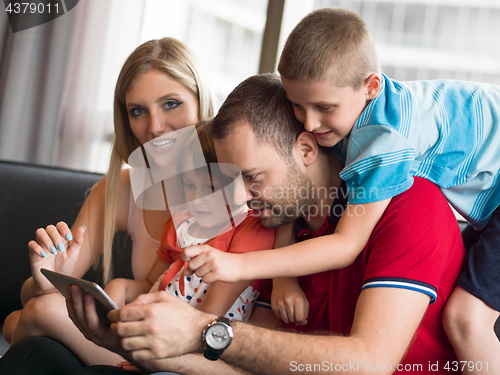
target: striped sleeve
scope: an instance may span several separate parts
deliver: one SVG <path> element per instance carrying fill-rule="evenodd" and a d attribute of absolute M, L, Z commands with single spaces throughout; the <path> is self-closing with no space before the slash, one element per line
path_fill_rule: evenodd
<path fill-rule="evenodd" d="M 449 288 L 454 282 L 461 269 L 461 260 L 464 253 L 463 245 L 456 219 L 443 195 L 437 186 L 424 179 L 416 177 L 413 186 L 407 191 L 393 198 L 377 226 L 372 233 L 367 245 L 367 261 L 363 281 L 362 291 L 372 288 L 397 288 L 415 291 L 428 295 L 431 303 L 437 302 L 442 303 L 442 287 Z M 447 283 L 451 278 L 453 283 Z"/>
<path fill-rule="evenodd" d="M 431 298 L 430 303 L 431 304 L 435 302 L 437 297 L 437 291 L 435 287 L 427 283 L 415 280 L 408 279 L 402 278 L 396 278 L 383 277 L 379 278 L 374 278 L 366 280 L 362 288 L 362 290 L 381 287 L 388 288 L 396 288 L 416 291 L 427 295 Z"/>
<path fill-rule="evenodd" d="M 391 198 L 403 192 L 411 187 L 413 182 L 412 170 L 416 157 L 416 152 L 408 140 L 398 131 L 392 127 L 380 125 L 370 125 L 353 130 L 349 138 L 347 150 L 346 167 L 341 171 L 340 176 L 346 182 L 348 189 L 349 203 L 356 204 L 369 203 Z"/>

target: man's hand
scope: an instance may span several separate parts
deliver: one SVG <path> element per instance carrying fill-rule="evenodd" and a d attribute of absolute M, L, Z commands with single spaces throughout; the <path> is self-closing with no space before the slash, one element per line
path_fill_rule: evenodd
<path fill-rule="evenodd" d="M 69 316 L 75 324 L 88 340 L 92 341 L 98 345 L 106 348 L 123 356 L 126 354 L 121 348 L 120 339 L 112 330 L 100 323 L 95 307 L 94 298 L 90 295 L 84 295 L 78 286 L 73 285 L 68 288 L 66 295 L 66 302 Z"/>
<path fill-rule="evenodd" d="M 189 276 L 195 273 L 198 277 L 202 277 L 204 283 L 212 283 L 216 281 L 230 282 L 232 283 L 244 280 L 248 280 L 244 274 L 243 269 L 243 259 L 241 254 L 235 254 L 223 252 L 208 245 L 201 245 L 184 248 L 182 258 L 185 262 L 189 262 L 184 271 L 185 276 Z"/>
<path fill-rule="evenodd" d="M 139 296 L 136 300 L 120 309 L 109 312 L 108 317 L 112 321 L 111 329 L 120 339 L 121 347 L 128 352 L 131 358 L 136 361 L 176 357 L 187 353 L 202 352 L 203 348 L 201 334 L 203 330 L 216 316 L 199 311 L 174 296 L 162 291 Z"/>

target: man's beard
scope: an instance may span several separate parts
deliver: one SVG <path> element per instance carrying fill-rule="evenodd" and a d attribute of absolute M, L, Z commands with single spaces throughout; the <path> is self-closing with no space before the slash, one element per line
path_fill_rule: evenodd
<path fill-rule="evenodd" d="M 272 213 L 260 218 L 261 224 L 266 228 L 274 228 L 278 226 L 288 224 L 307 214 L 311 206 L 317 206 L 318 199 L 315 197 L 313 183 L 305 174 L 301 172 L 295 160 L 292 160 L 287 169 L 287 173 L 284 182 L 285 186 L 277 187 L 273 188 L 272 197 L 263 197 L 266 201 L 253 200 L 248 202 L 249 208 L 261 209 L 266 208 L 270 209 Z"/>

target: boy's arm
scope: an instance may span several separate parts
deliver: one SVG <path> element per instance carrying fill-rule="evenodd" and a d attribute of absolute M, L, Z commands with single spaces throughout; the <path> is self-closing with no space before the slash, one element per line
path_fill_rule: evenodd
<path fill-rule="evenodd" d="M 365 247 L 372 232 L 378 223 L 390 201 L 388 199 L 383 201 L 364 204 L 355 204 L 347 206 L 333 234 L 314 238 L 278 249 L 240 254 L 222 253 L 208 246 L 189 247 L 184 250 L 183 259 L 189 263 L 185 273 L 194 272 L 206 282 L 213 282 L 217 280 L 228 282 L 247 280 L 308 275 L 334 269 L 344 268 L 352 263 Z"/>

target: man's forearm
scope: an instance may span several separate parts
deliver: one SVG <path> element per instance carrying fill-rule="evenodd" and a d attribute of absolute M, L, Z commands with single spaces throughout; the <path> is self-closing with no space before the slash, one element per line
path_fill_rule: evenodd
<path fill-rule="evenodd" d="M 349 363 L 355 363 L 365 355 L 361 350 L 361 346 L 354 338 L 335 336 L 302 335 L 286 332 L 279 332 L 240 323 L 233 323 L 234 335 L 233 341 L 221 358 L 227 362 L 252 373 L 265 375 L 289 372 L 299 372 L 303 371 L 308 373 L 325 372 L 327 366 L 329 371 L 334 372 L 336 365 L 344 366 L 345 373 L 349 372 Z M 306 364 L 312 365 L 311 370 L 307 371 Z M 353 372 L 359 374 L 363 373 L 362 369 Z"/>
<path fill-rule="evenodd" d="M 395 369 L 403 357 L 425 313 L 430 298 L 422 293 L 398 288 L 372 288 L 362 292 L 359 298 L 350 334 L 346 337 L 338 336 L 303 335 L 286 332 L 278 332 L 237 322 L 233 323 L 234 340 L 222 355 L 223 360 L 240 368 L 260 374 L 272 374 L 289 372 L 320 373 L 326 372 L 361 375 L 369 372 L 369 367 L 378 368 L 389 373 Z"/>
<path fill-rule="evenodd" d="M 148 361 L 134 362 L 135 365 L 148 372 L 155 372 L 170 371 L 185 375 L 230 375 L 253 374 L 246 371 L 238 369 L 229 365 L 222 360 L 212 361 L 206 360 L 202 354 L 190 354 L 175 358 L 152 360 Z"/>

